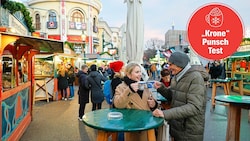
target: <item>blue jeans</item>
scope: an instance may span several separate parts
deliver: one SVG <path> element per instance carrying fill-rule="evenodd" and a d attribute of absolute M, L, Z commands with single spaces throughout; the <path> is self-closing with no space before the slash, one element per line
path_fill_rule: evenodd
<path fill-rule="evenodd" d="M 73 86 L 69 86 L 70 90 L 70 98 L 73 98 L 74 96 L 74 86 L 72 85 Z"/>
<path fill-rule="evenodd" d="M 152 79 L 155 80 L 156 78 L 156 72 L 152 72 Z"/>

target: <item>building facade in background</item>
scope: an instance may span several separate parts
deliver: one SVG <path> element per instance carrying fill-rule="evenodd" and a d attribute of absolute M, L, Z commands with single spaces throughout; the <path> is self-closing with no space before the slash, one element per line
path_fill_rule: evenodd
<path fill-rule="evenodd" d="M 65 0 L 58 1 L 42 0 L 44 1 L 38 0 L 32 0 L 27 3 L 34 23 L 33 24 L 35 28 L 36 33 L 41 37 L 58 40 L 66 41 L 71 43 L 75 46 L 80 46 L 85 47 L 85 53 L 94 53 L 98 51 L 99 42 L 100 38 L 98 34 L 98 17 L 100 10 L 102 6 L 100 0 L 82 1 L 63 1 Z"/>
<path fill-rule="evenodd" d="M 195 52 L 194 51 L 190 45 L 188 41 L 187 35 L 187 31 L 185 30 L 175 30 L 173 26 L 172 29 L 167 31 L 165 35 L 165 46 L 168 48 L 173 48 L 177 51 L 184 52 L 186 52 L 190 58 L 190 63 L 193 64 L 202 64 L 204 67 L 208 62 L 209 60 L 206 59 L 201 57 Z"/>
<path fill-rule="evenodd" d="M 109 48 L 117 48 L 121 45 L 119 45 L 115 42 L 120 38 L 117 34 L 112 34 L 117 32 L 117 30 L 113 31 L 105 21 L 99 20 L 99 16 L 102 5 L 100 0 L 85 0 L 81 1 L 77 0 L 67 1 L 63 0 L 59 1 L 42 0 L 31 0 L 27 4 L 32 16 L 36 33 L 38 36 L 51 39 L 60 40 L 68 42 L 72 44 L 75 49 L 81 47 L 83 52 L 87 54 L 87 58 L 90 58 L 101 53 L 105 51 L 109 51 Z M 113 44 L 113 46 L 109 46 L 104 42 L 108 42 Z"/>

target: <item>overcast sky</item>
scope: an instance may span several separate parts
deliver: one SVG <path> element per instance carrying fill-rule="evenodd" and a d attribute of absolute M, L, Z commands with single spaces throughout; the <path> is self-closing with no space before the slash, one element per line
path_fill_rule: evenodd
<path fill-rule="evenodd" d="M 225 4 L 234 9 L 240 16 L 242 20 L 245 27 L 250 27 L 250 14 L 249 10 L 250 4 L 250 0 L 216 0 L 218 1 L 210 0 L 142 0 L 143 5 L 144 15 L 145 41 L 146 41 L 152 38 L 156 38 L 164 40 L 164 35 L 167 31 L 167 30 L 171 29 L 173 22 L 176 30 L 186 30 L 188 21 L 192 14 L 203 5 L 208 4 L 212 2 L 216 2 Z M 99 16 L 103 18 L 107 22 L 109 26 L 114 27 L 119 27 L 126 22 L 127 6 L 124 0 L 101 0 L 103 5 L 102 9 Z"/>
<path fill-rule="evenodd" d="M 143 5 L 144 15 L 145 41 L 150 40 L 148 39 L 155 38 L 164 40 L 164 36 L 167 30 L 171 29 L 173 23 L 176 30 L 186 30 L 188 21 L 192 14 L 198 9 L 204 5 L 212 2 L 216 2 L 225 4 L 234 9 L 238 14 L 241 18 L 243 22 L 245 28 L 250 28 L 250 11 L 249 13 L 250 5 L 250 0 L 191 0 L 141 0 Z M 127 6 L 124 0 L 100 0 L 102 3 L 102 8 L 99 17 L 106 21 L 110 27 L 119 27 L 126 22 Z M 15 0 L 18 1 L 27 1 L 25 0 Z M 249 35 L 246 36 L 250 37 Z"/>

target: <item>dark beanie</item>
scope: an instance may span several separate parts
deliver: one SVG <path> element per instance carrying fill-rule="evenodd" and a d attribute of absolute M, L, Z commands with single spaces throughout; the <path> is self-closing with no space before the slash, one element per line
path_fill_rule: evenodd
<path fill-rule="evenodd" d="M 172 53 L 168 61 L 173 64 L 174 64 L 179 67 L 183 68 L 187 65 L 190 60 L 188 56 L 184 53 L 180 52 L 176 52 Z"/>

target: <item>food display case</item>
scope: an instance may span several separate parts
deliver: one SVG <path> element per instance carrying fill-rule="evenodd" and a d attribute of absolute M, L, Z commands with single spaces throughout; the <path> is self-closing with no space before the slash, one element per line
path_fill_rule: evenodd
<path fill-rule="evenodd" d="M 47 60 L 39 58 L 37 59 L 35 59 L 35 76 L 53 76 L 54 67 L 53 62 L 52 60 Z"/>
<path fill-rule="evenodd" d="M 41 100 L 45 100 L 49 103 L 49 99 L 55 99 L 54 90 L 54 69 L 53 54 L 51 55 L 36 55 L 34 56 L 35 58 L 34 68 L 35 80 L 34 92 L 33 103 L 35 103 L 35 101 Z"/>

